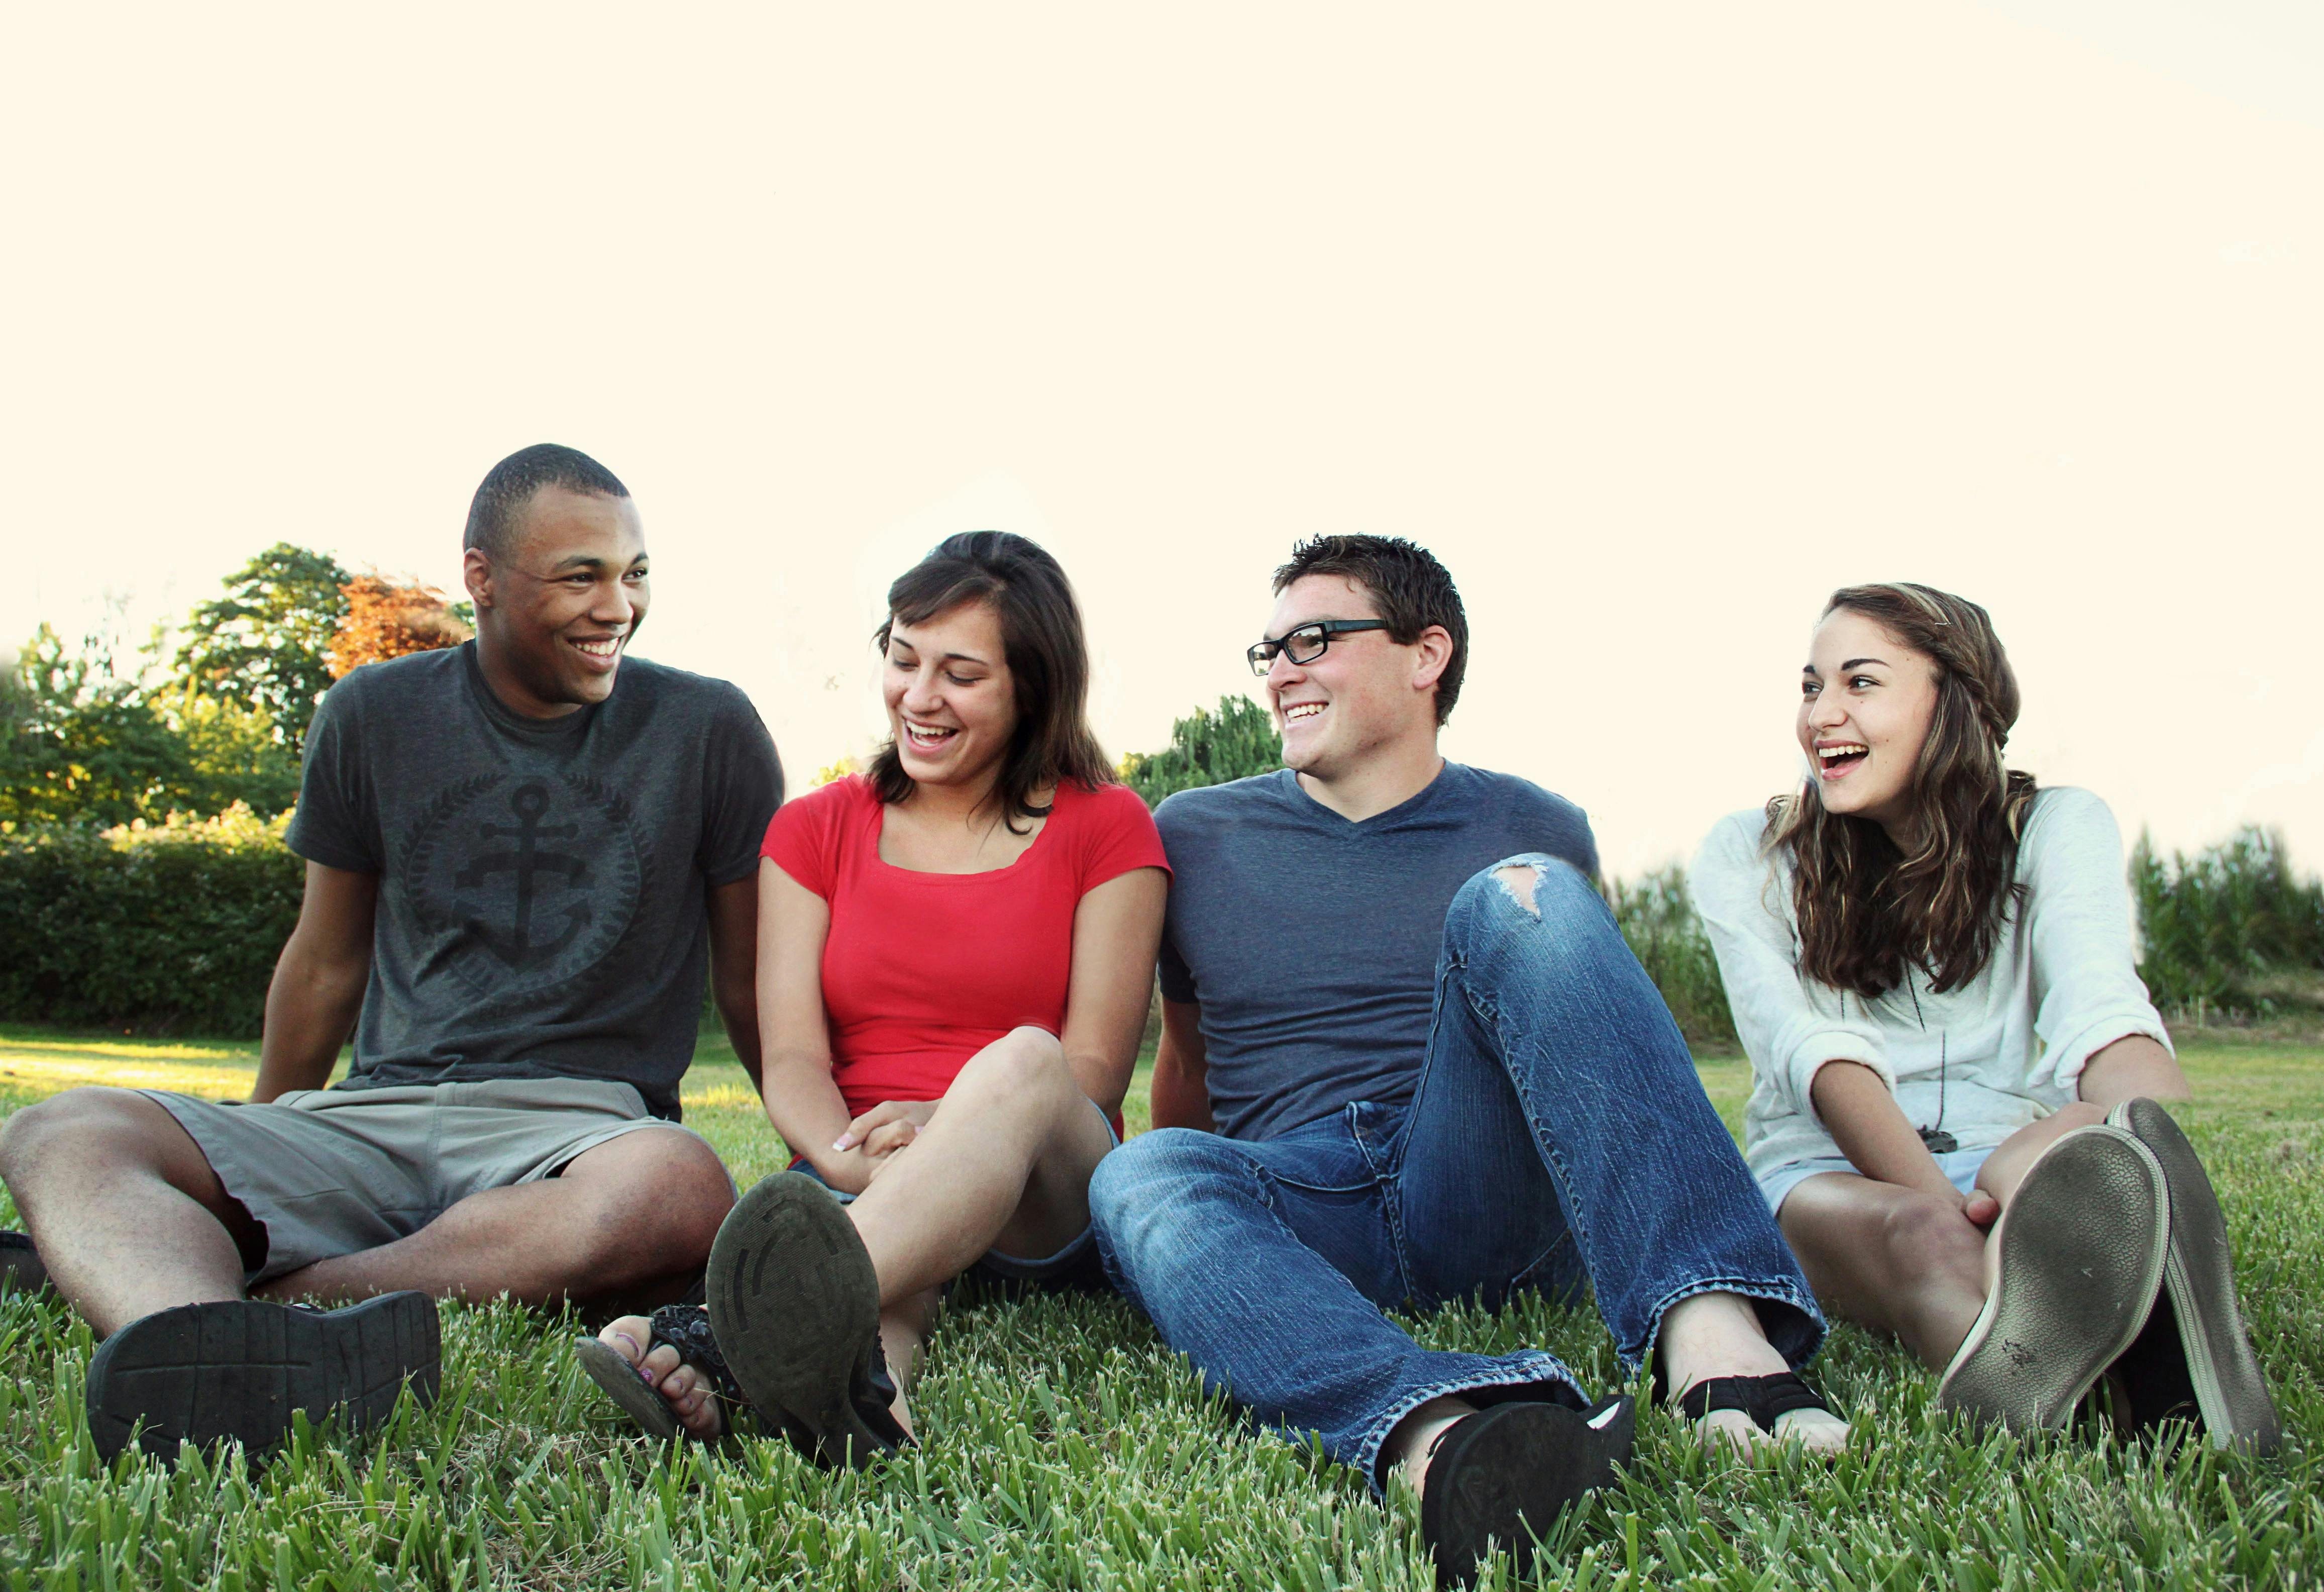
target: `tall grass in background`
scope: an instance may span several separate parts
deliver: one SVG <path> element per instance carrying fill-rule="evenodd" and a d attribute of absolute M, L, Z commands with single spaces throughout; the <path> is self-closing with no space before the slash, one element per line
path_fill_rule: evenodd
<path fill-rule="evenodd" d="M 2142 833 L 2128 868 L 2143 947 L 2140 971 L 2158 1007 L 2200 1023 L 2215 1014 L 2268 1017 L 2324 1010 L 2324 883 L 2295 876 L 2280 835 L 2247 826 L 2225 842 L 2189 856 L 2174 852 L 2166 863 Z"/>
<path fill-rule="evenodd" d="M 2158 1009 L 2175 1020 L 2203 1024 L 2215 1019 L 2293 1018 L 2324 1013 L 2324 882 L 2295 874 L 2280 835 L 2247 826 L 2226 841 L 2191 856 L 2160 856 L 2144 834 L 2133 851 L 2128 870 L 2141 949 L 2140 972 Z M 1737 1041 L 1715 958 L 1686 893 L 1683 869 L 1671 864 L 1634 882 L 1613 881 L 1605 892 L 1624 937 L 1661 992 L 1692 1046 L 1731 1050 Z"/>
<path fill-rule="evenodd" d="M 1714 953 L 1688 896 L 1683 868 L 1673 863 L 1634 882 L 1614 881 L 1606 887 L 1606 896 L 1625 939 L 1659 990 L 1691 1047 L 1732 1051 L 1738 1040 Z"/>

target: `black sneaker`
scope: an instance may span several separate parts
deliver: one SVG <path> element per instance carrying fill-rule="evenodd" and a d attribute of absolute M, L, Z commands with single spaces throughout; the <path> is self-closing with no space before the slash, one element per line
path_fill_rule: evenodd
<path fill-rule="evenodd" d="M 386 1421 L 407 1384 L 422 1405 L 433 1401 L 440 1381 L 440 1334 L 436 1305 L 425 1293 L 401 1291 L 332 1310 L 247 1300 L 192 1304 L 156 1312 L 131 1322 L 105 1340 L 88 1364 L 86 1408 L 99 1456 L 109 1461 L 134 1441 L 147 1454 L 174 1458 L 181 1441 L 201 1446 L 225 1439 L 239 1440 L 255 1457 L 287 1439 L 298 1412 L 317 1423 L 339 1412 L 355 1430 Z"/>
<path fill-rule="evenodd" d="M 24 1233 L 10 1230 L 0 1230 L 0 1290 L 36 1295 L 49 1292 L 51 1284 L 47 1269 L 31 1236 Z"/>
<path fill-rule="evenodd" d="M 872 1262 L 844 1211 L 821 1183 L 802 1174 L 786 1171 L 769 1176 L 746 1193 L 724 1219 L 715 1240 L 707 1271 L 708 1311 L 717 1346 L 740 1388 L 761 1418 L 825 1467 L 863 1467 L 909 1441 L 890 1410 L 897 1389 L 887 1374 L 879 1342 L 880 1291 Z"/>
<path fill-rule="evenodd" d="M 1510 1553 L 1516 1577 L 1526 1577 L 1536 1557 L 1537 1542 L 1564 1509 L 1591 1490 L 1612 1483 L 1615 1467 L 1628 1462 L 1635 1437 L 1635 1410 L 1630 1399 L 1621 1396 L 1584 1412 L 1550 1402 L 1509 1402 L 1494 1405 L 1457 1421 L 1437 1438 L 1427 1467 L 1422 1499 L 1422 1531 L 1442 1586 L 1468 1585 L 1486 1555 L 1497 1547 Z"/>
<path fill-rule="evenodd" d="M 2116 1106 L 2107 1122 L 2133 1134 L 2161 1164 L 2169 1193 L 2170 1229 L 2163 1291 L 2144 1331 L 2112 1367 L 2125 1390 L 2133 1426 L 2145 1429 L 2170 1419 L 2200 1418 L 2213 1447 L 2265 1456 L 2282 1446 L 2282 1427 L 2239 1310 L 2228 1240 L 2220 1204 L 2190 1143 L 2162 1105 L 2140 1097 Z"/>

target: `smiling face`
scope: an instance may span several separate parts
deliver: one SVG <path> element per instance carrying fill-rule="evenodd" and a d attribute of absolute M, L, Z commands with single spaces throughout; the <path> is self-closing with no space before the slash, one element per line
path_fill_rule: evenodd
<path fill-rule="evenodd" d="M 1304 665 L 1279 653 L 1264 678 L 1287 768 L 1325 782 L 1344 779 L 1381 752 L 1433 752 L 1436 729 L 1434 685 L 1451 650 L 1441 627 L 1432 627 L 1414 644 L 1399 644 L 1386 629 L 1333 635 L 1323 655 Z M 1376 600 L 1360 584 L 1345 577 L 1318 574 L 1303 577 L 1283 590 L 1268 622 L 1267 635 L 1279 637 L 1305 624 L 1379 617 Z"/>
<path fill-rule="evenodd" d="M 1904 846 L 1898 827 L 1909 819 L 1914 775 L 1934 715 L 1937 699 L 1937 663 L 1926 654 L 1905 644 L 1878 623 L 1844 607 L 1831 611 L 1812 635 L 1810 662 L 1804 667 L 1797 732 L 1826 810 L 1879 821 Z"/>
<path fill-rule="evenodd" d="M 1018 726 L 1019 716 L 1000 616 L 988 603 L 972 600 L 915 625 L 897 618 L 890 625 L 882 673 L 882 691 L 902 771 L 917 783 L 967 786 L 988 785 L 996 778 Z"/>
<path fill-rule="evenodd" d="M 622 653 L 643 619 L 650 592 L 640 517 L 632 499 L 544 486 L 517 514 L 502 558 L 471 548 L 466 556 L 466 585 L 477 608 L 479 662 L 496 694 L 513 710 L 535 717 L 558 717 L 610 697 Z"/>

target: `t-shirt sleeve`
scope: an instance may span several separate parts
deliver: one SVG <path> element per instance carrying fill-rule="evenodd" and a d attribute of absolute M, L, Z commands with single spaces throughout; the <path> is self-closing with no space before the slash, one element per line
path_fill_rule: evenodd
<path fill-rule="evenodd" d="M 381 873 L 383 849 L 378 830 L 377 811 L 362 744 L 359 671 L 337 682 L 318 708 L 306 737 L 300 800 L 284 838 L 287 847 L 299 856 L 326 866 L 354 872 Z"/>
<path fill-rule="evenodd" d="M 756 868 L 761 838 L 783 798 L 783 773 L 772 739 L 754 708 L 738 689 L 728 687 L 729 701 L 715 719 L 706 766 L 704 819 L 696 864 L 711 886 L 728 884 L 752 874 Z"/>
<path fill-rule="evenodd" d="M 1121 875 L 1147 866 L 1169 870 L 1167 855 L 1151 813 L 1142 799 L 1126 786 L 1109 785 L 1091 792 L 1081 829 L 1077 869 L 1077 892 L 1082 894 Z"/>
<path fill-rule="evenodd" d="M 1166 914 L 1164 931 L 1158 950 L 1157 969 L 1161 996 L 1166 1000 L 1190 1004 L 1200 1000 L 1194 975 L 1177 944 L 1177 921 L 1182 898 L 1175 888 Z M 1166 800 L 1154 815 L 1157 840 L 1167 853 L 1169 842 L 1163 838 L 1164 825 L 1184 819 L 1185 803 L 1176 796 Z M 1180 844 L 1185 844 L 1185 831 L 1179 828 Z"/>
<path fill-rule="evenodd" d="M 2019 874 L 2026 887 L 2035 1030 L 2044 1042 L 2041 1069 L 2057 1087 L 2072 1091 L 2090 1056 L 2118 1039 L 2143 1033 L 2171 1050 L 2172 1041 L 2135 968 L 2131 909 L 2119 829 L 2105 801 L 2087 791 L 2055 787 L 2040 794 L 2027 823 Z"/>
<path fill-rule="evenodd" d="M 1599 858 L 1593 833 L 1582 809 L 1527 782 L 1517 792 L 1514 812 L 1516 833 L 1512 838 L 1519 850 L 1540 852 L 1562 858 L 1594 882 L 1598 878 Z"/>
<path fill-rule="evenodd" d="M 1197 1003 L 1199 996 L 1193 976 L 1178 949 L 1174 936 L 1167 925 L 1159 949 L 1157 969 L 1161 995 L 1166 1000 L 1184 1004 Z"/>
<path fill-rule="evenodd" d="M 797 883 L 829 901 L 835 887 L 841 825 L 849 807 L 849 798 L 861 778 L 853 777 L 822 787 L 783 806 L 767 826 L 761 852 Z"/>

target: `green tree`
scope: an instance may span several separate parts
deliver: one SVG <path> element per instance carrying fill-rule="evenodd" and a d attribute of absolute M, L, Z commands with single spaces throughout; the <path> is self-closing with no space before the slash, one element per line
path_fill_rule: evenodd
<path fill-rule="evenodd" d="M 277 736 L 275 723 L 258 711 L 235 701 L 208 697 L 180 684 L 161 695 L 152 704 L 167 724 L 179 734 L 196 778 L 198 798 L 189 810 L 203 816 L 223 812 L 239 801 L 263 819 L 271 819 L 296 804 L 301 781 L 299 752 Z"/>
<path fill-rule="evenodd" d="M 265 717 L 279 742 L 297 753 L 316 706 L 332 681 L 327 659 L 335 634 L 348 607 L 344 589 L 354 577 L 327 554 L 279 541 L 226 578 L 226 594 L 194 609 L 174 662 L 182 683 L 206 697 L 237 704 Z"/>
<path fill-rule="evenodd" d="M 1176 791 L 1225 782 L 1280 769 L 1280 741 L 1269 714 L 1246 697 L 1222 697 L 1215 714 L 1200 708 L 1174 725 L 1169 746 L 1154 754 L 1130 754 L 1121 764 L 1124 781 L 1152 807 Z"/>
<path fill-rule="evenodd" d="M 9 721 L 0 749 L 0 820 L 12 823 L 88 822 L 106 826 L 201 808 L 207 790 L 184 739 L 144 699 L 135 674 L 123 675 L 111 646 L 100 636 L 87 637 L 78 652 L 69 651 L 52 627 L 43 624 L 10 674 L 2 712 Z"/>

